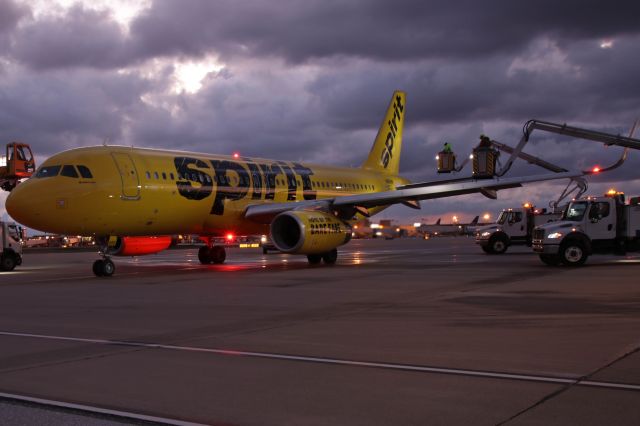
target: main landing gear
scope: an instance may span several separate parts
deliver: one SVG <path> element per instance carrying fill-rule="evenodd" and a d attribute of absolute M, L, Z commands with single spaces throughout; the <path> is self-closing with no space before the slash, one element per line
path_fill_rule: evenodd
<path fill-rule="evenodd" d="M 93 264 L 93 271 L 96 276 L 100 277 L 105 276 L 103 277 L 108 277 L 112 276 L 115 271 L 115 264 L 111 260 L 111 259 L 104 255 L 103 259 L 96 260 Z"/>
<path fill-rule="evenodd" d="M 323 261 L 328 265 L 332 265 L 336 263 L 338 253 L 336 248 L 328 252 L 319 254 L 311 254 L 307 255 L 308 261 L 310 265 L 316 265 Z"/>
<path fill-rule="evenodd" d="M 199 249 L 198 254 L 199 261 L 203 264 L 221 264 L 225 262 L 226 256 L 226 249 L 222 246 L 214 246 L 210 247 L 208 246 L 204 246 Z"/>

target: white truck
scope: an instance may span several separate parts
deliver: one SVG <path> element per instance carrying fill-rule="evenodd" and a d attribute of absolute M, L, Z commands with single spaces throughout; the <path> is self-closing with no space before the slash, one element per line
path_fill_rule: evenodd
<path fill-rule="evenodd" d="M 17 266 L 22 264 L 22 257 L 21 228 L 14 223 L 2 222 L 0 220 L 0 271 L 11 271 Z"/>
<path fill-rule="evenodd" d="M 549 265 L 557 265 L 561 263 L 570 266 L 578 266 L 583 265 L 591 254 L 612 254 L 623 255 L 629 252 L 640 250 L 640 197 L 632 197 L 626 203 L 624 194 L 611 189 L 604 197 L 586 197 L 570 202 L 560 221 L 535 227 L 533 241 L 533 250 L 538 253 L 542 262 Z"/>
<path fill-rule="evenodd" d="M 507 209 L 503 210 L 495 223 L 477 228 L 475 232 L 475 240 L 486 254 L 504 254 L 510 245 L 524 245 L 531 246 L 532 242 L 532 233 L 535 226 L 556 220 L 562 215 L 559 213 L 550 213 L 543 209 L 537 209 L 529 203 L 525 203 L 521 208 Z"/>

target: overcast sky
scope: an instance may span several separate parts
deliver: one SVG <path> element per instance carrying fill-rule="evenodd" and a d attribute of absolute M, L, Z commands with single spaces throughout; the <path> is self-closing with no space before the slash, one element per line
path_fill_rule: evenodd
<path fill-rule="evenodd" d="M 640 1 L 550 1 L 312 0 L 68 1 L 0 0 L 0 141 L 20 140 L 30 143 L 40 161 L 54 153 L 75 147 L 109 143 L 229 154 L 237 150 L 245 155 L 357 167 L 366 157 L 393 90 L 407 91 L 407 109 L 401 173 L 414 181 L 437 179 L 434 156 L 446 140 L 462 158 L 468 154 L 482 132 L 501 142 L 517 145 L 524 122 L 533 117 L 626 135 L 640 110 Z M 424 202 L 421 212 L 397 206 L 380 215 L 384 218 L 396 217 L 405 221 L 447 219 L 455 213 L 463 219 L 532 200 L 542 207 L 562 190 L 565 184 L 540 184 L 501 192 L 496 202 L 477 195 Z M 614 162 L 621 153 L 619 148 L 536 133 L 526 150 L 569 168 L 585 168 Z M 620 170 L 591 179 L 590 193 L 599 193 L 613 184 L 628 193 L 640 193 L 640 152 L 633 152 Z M 524 164 L 510 170 L 511 177 L 545 172 Z M 0 213 L 4 214 L 4 193 Z"/>

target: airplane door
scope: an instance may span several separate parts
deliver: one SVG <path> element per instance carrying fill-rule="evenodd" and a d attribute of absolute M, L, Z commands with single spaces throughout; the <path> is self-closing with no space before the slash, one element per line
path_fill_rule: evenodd
<path fill-rule="evenodd" d="M 134 164 L 130 156 L 125 153 L 111 153 L 111 154 L 117 166 L 121 178 L 122 186 L 122 199 L 135 200 L 140 199 L 140 187 L 138 174 Z"/>

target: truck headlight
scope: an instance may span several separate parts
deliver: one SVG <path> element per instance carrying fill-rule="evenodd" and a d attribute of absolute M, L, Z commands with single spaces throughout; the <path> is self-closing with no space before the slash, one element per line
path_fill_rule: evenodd
<path fill-rule="evenodd" d="M 263 244 L 267 243 L 267 237 L 264 235 L 262 235 L 261 238 L 261 243 Z"/>
<path fill-rule="evenodd" d="M 557 239 L 562 237 L 563 235 L 563 233 L 559 232 L 555 232 L 548 235 L 549 240 L 550 239 Z"/>
<path fill-rule="evenodd" d="M 485 231 L 480 234 L 481 237 L 485 237 L 485 238 L 490 236 L 491 234 L 491 232 L 489 231 Z"/>

